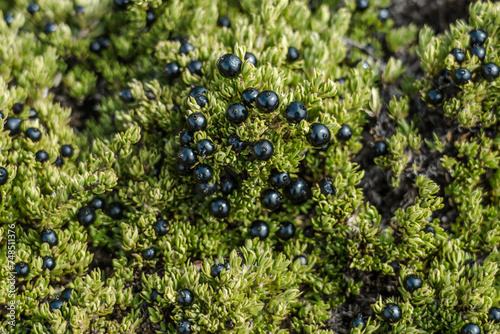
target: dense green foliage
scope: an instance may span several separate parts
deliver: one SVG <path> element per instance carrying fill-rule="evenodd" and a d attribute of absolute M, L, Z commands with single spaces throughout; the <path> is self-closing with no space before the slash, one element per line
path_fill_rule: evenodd
<path fill-rule="evenodd" d="M 480 2 L 471 5 L 469 22 L 458 21 L 441 35 L 412 25 L 395 28 L 392 19 L 381 19 L 380 10 L 391 6 L 390 0 L 370 0 L 367 10 L 360 10 L 362 1 L 247 0 L 239 1 L 164 0 L 138 1 L 120 7 L 121 0 L 40 0 L 38 12 L 25 0 L 1 2 L 0 39 L 0 107 L 3 127 L 0 131 L 0 165 L 9 175 L 0 187 L 0 284 L 0 330 L 11 333 L 175 333 L 179 322 L 188 320 L 194 333 L 332 333 L 349 331 L 357 313 L 345 317 L 345 310 L 357 309 L 365 325 L 351 329 L 353 333 L 458 333 L 468 322 L 478 325 L 484 333 L 500 333 L 500 324 L 488 318 L 491 307 L 500 305 L 500 204 L 498 80 L 480 75 L 485 63 L 498 63 L 500 4 Z M 243 93 L 247 88 L 277 93 L 280 106 L 267 111 L 256 103 L 246 106 L 247 115 L 241 123 L 228 120 L 227 108 L 244 100 Z M 374 171 L 384 176 L 383 188 L 369 191 L 405 195 L 393 211 L 367 193 L 368 178 Z M 470 32 L 477 27 L 487 32 L 484 61 L 470 55 Z M 295 197 L 290 186 L 274 187 L 269 177 L 277 172 L 288 172 L 293 184 L 299 177 L 307 187 Z M 230 52 L 243 61 L 235 75 L 221 75 L 219 59 Z M 401 57 L 417 52 L 423 76 L 409 76 Z M 306 107 L 308 116 L 292 121 L 286 110 L 296 100 Z M 331 133 L 326 143 L 316 144 L 310 135 L 319 122 Z M 472 72 L 472 81 L 457 84 L 452 79 L 462 66 Z M 283 201 L 271 210 L 262 197 L 271 189 Z M 190 289 L 195 299 L 184 306 L 177 300 L 181 289 Z M 212 171 L 203 184 L 191 174 L 201 166 Z M 196 149 L 202 140 L 210 140 L 216 149 L 210 155 Z M 272 143 L 272 155 L 256 152 L 262 139 Z M 450 53 L 453 48 L 465 49 L 466 58 L 460 65 Z M 41 239 L 48 227 L 57 234 L 54 246 Z M 207 119 L 198 131 L 188 131 L 189 120 Z M 8 293 L 13 270 L 18 270 L 15 296 Z M 429 91 L 438 88 L 444 97 L 436 103 L 429 98 Z M 46 255 L 56 260 L 55 269 L 43 268 Z M 401 318 L 388 316 L 390 304 L 401 310 Z M 229 209 L 228 214 L 210 209 L 222 201 Z M 230 145 L 235 135 L 246 144 L 239 150 Z M 189 149 L 194 153 L 193 166 L 184 166 Z M 15 255 L 9 257 L 11 234 L 15 233 Z M 15 303 L 15 320 L 9 319 L 7 306 Z M 39 129 L 42 138 L 35 142 L 31 128 Z M 22 120 L 18 134 L 12 127 L 17 118 Z M 62 145 L 72 145 L 72 155 L 61 150 Z M 48 162 L 40 158 L 40 149 L 48 153 Z M 223 190 L 229 181 L 235 186 L 232 191 Z M 104 200 L 100 209 L 92 200 Z"/>

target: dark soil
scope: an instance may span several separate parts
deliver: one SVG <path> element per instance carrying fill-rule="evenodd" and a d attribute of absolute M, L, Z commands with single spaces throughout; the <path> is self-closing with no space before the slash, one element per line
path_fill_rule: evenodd
<path fill-rule="evenodd" d="M 391 16 L 395 22 L 396 26 L 406 25 L 412 22 L 420 28 L 426 25 L 430 26 L 438 33 L 445 31 L 451 23 L 458 19 L 468 20 L 468 6 L 474 1 L 468 0 L 397 0 L 393 0 L 392 5 L 389 9 Z"/>

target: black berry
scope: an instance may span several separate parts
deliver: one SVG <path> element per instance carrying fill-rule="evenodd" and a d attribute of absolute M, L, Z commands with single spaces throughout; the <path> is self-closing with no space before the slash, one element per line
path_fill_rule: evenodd
<path fill-rule="evenodd" d="M 190 91 L 189 95 L 194 98 L 198 97 L 196 96 L 204 95 L 207 91 L 207 89 L 205 87 L 201 86 L 194 86 Z"/>
<path fill-rule="evenodd" d="M 94 208 L 90 206 L 83 206 L 78 212 L 77 217 L 80 224 L 87 226 L 95 222 L 96 218 L 96 214 Z"/>
<path fill-rule="evenodd" d="M 276 190 L 272 189 L 268 189 L 263 192 L 261 198 L 262 205 L 267 209 L 271 210 L 275 210 L 279 208 L 281 206 L 282 202 L 282 195 Z"/>
<path fill-rule="evenodd" d="M 190 306 L 194 301 L 194 296 L 190 289 L 183 289 L 179 291 L 177 300 L 181 306 Z"/>
<path fill-rule="evenodd" d="M 89 45 L 89 51 L 93 52 L 94 53 L 100 53 L 101 51 L 101 45 L 96 41 L 92 41 Z"/>
<path fill-rule="evenodd" d="M 472 55 L 477 57 L 480 61 L 484 60 L 486 53 L 485 49 L 483 47 L 479 46 L 474 46 L 471 53 L 472 53 Z"/>
<path fill-rule="evenodd" d="M 477 29 L 477 28 L 470 32 L 470 41 L 471 45 L 483 45 L 488 37 L 485 31 L 481 29 Z"/>
<path fill-rule="evenodd" d="M 406 277 L 403 282 L 404 287 L 407 291 L 412 292 L 417 290 L 422 287 L 423 283 L 423 282 L 419 275 L 415 274 L 413 274 Z"/>
<path fill-rule="evenodd" d="M 472 76 L 470 71 L 468 69 L 464 68 L 460 68 L 455 72 L 454 76 L 455 82 L 458 84 L 462 84 L 466 83 L 471 80 Z"/>
<path fill-rule="evenodd" d="M 299 261 L 302 266 L 306 266 L 308 263 L 307 257 L 304 255 L 299 255 L 294 258 L 294 263 L 296 260 L 300 260 Z"/>
<path fill-rule="evenodd" d="M 424 230 L 424 233 L 430 233 L 434 235 L 436 234 L 436 232 L 434 228 L 435 227 L 433 227 L 429 225 L 428 225 L 424 228 L 423 232 Z"/>
<path fill-rule="evenodd" d="M 183 320 L 177 323 L 177 333 L 180 334 L 190 334 L 192 333 L 191 324 L 192 323 L 187 320 Z"/>
<path fill-rule="evenodd" d="M 4 127 L 6 130 L 10 131 L 10 136 L 13 136 L 19 134 L 21 131 L 21 125 L 23 121 L 21 118 L 10 117 L 6 119 L 6 121 Z"/>
<path fill-rule="evenodd" d="M 42 243 L 46 243 L 50 245 L 48 246 L 56 246 L 58 242 L 58 238 L 56 232 L 49 228 L 45 229 L 44 229 L 41 234 L 41 239 Z"/>
<path fill-rule="evenodd" d="M 67 289 L 63 290 L 60 296 L 64 301 L 68 302 L 70 300 L 73 290 L 74 289 L 69 288 L 65 288 Z"/>
<path fill-rule="evenodd" d="M 181 132 L 179 136 L 180 136 L 179 143 L 180 141 L 181 146 L 185 146 L 190 144 L 194 142 L 194 138 L 193 134 L 190 130 L 186 130 L 182 132 Z"/>
<path fill-rule="evenodd" d="M 208 103 L 208 98 L 204 95 L 196 95 L 194 98 L 196 102 L 201 108 L 205 107 Z"/>
<path fill-rule="evenodd" d="M 197 193 L 205 197 L 206 197 L 210 196 L 216 192 L 217 188 L 216 184 L 212 183 L 198 183 L 195 185 L 195 189 L 196 193 Z"/>
<path fill-rule="evenodd" d="M 34 142 L 38 142 L 41 138 L 42 134 L 38 128 L 30 127 L 25 132 L 26 137 L 30 139 Z"/>
<path fill-rule="evenodd" d="M 361 327 L 361 329 L 364 329 L 366 325 L 366 324 L 363 319 L 362 314 L 359 314 L 351 323 L 351 328 L 354 328 Z"/>
<path fill-rule="evenodd" d="M 59 168 L 60 168 L 64 165 L 64 161 L 62 157 L 61 156 L 57 156 L 56 161 L 55 159 L 54 165 Z"/>
<path fill-rule="evenodd" d="M 333 182 L 332 180 L 325 178 L 319 184 L 320 189 L 322 194 L 326 196 L 330 195 L 334 195 L 337 193 L 337 189 L 334 187 Z"/>
<path fill-rule="evenodd" d="M 152 302 L 156 302 L 158 301 L 158 297 L 162 296 L 161 295 L 156 289 L 152 289 L 152 291 L 150 297 Z"/>
<path fill-rule="evenodd" d="M 187 67 L 190 72 L 194 75 L 202 76 L 203 63 L 201 61 L 197 60 L 192 60 L 188 65 Z"/>
<path fill-rule="evenodd" d="M 226 112 L 226 116 L 227 120 L 235 124 L 239 124 L 243 122 L 247 119 L 248 115 L 248 111 L 244 105 L 239 103 L 235 103 L 235 104 L 230 105 Z"/>
<path fill-rule="evenodd" d="M 128 5 L 130 4 L 130 0 L 114 0 L 113 2 L 116 9 L 119 10 L 123 10 L 127 9 Z"/>
<path fill-rule="evenodd" d="M 133 96 L 130 88 L 125 88 L 118 94 L 120 98 L 124 103 L 129 104 L 134 102 L 135 100 Z"/>
<path fill-rule="evenodd" d="M 287 60 L 291 62 L 294 62 L 298 60 L 300 56 L 300 54 L 298 50 L 294 47 L 293 46 L 288 48 L 287 56 Z"/>
<path fill-rule="evenodd" d="M 391 303 L 392 304 L 388 304 L 383 308 L 382 312 L 382 316 L 384 320 L 390 323 L 397 323 L 402 318 L 402 314 L 401 310 L 399 306 Z"/>
<path fill-rule="evenodd" d="M 393 268 L 394 272 L 398 272 L 401 268 L 401 266 L 398 261 L 392 261 L 388 264 Z"/>
<path fill-rule="evenodd" d="M 271 171 L 270 180 L 271 185 L 275 187 L 276 188 L 283 188 L 289 185 L 290 183 L 290 176 L 288 172 L 279 172 L 279 171 L 275 169 Z"/>
<path fill-rule="evenodd" d="M 309 199 L 311 194 L 310 189 L 305 180 L 301 178 L 298 178 L 291 180 L 289 185 L 284 189 L 284 193 L 287 198 L 294 204 L 301 204 L 305 202 Z"/>
<path fill-rule="evenodd" d="M 34 14 L 40 10 L 40 6 L 37 4 L 33 2 L 31 2 L 27 7 L 27 9 L 28 13 L 33 14 Z"/>
<path fill-rule="evenodd" d="M 342 124 L 337 134 L 337 138 L 341 139 L 342 140 L 348 140 L 350 139 L 352 135 L 352 131 L 350 127 L 348 125 Z"/>
<path fill-rule="evenodd" d="M 465 53 L 462 49 L 456 48 L 454 48 L 451 52 L 455 59 L 458 63 L 462 63 L 465 59 Z"/>
<path fill-rule="evenodd" d="M 207 90 L 205 87 L 193 87 L 190 92 L 190 96 L 193 97 L 198 105 L 203 108 L 206 104 L 207 106 L 208 101 L 207 97 L 204 95 Z"/>
<path fill-rule="evenodd" d="M 215 150 L 215 146 L 213 142 L 208 139 L 204 139 L 202 140 L 196 144 L 196 154 L 197 154 L 201 157 L 206 157 L 212 155 Z"/>
<path fill-rule="evenodd" d="M 228 143 L 235 152 L 239 152 L 243 151 L 246 147 L 247 145 L 246 141 L 242 141 L 238 135 L 234 134 L 231 134 L 228 139 Z"/>
<path fill-rule="evenodd" d="M 29 275 L 30 271 L 30 268 L 28 263 L 24 262 L 18 262 L 17 264 L 16 262 L 14 269 L 18 277 L 25 277 Z"/>
<path fill-rule="evenodd" d="M 61 156 L 67 158 L 71 158 L 73 154 L 73 149 L 71 145 L 62 145 L 60 150 Z"/>
<path fill-rule="evenodd" d="M 186 166 L 182 164 L 178 163 L 176 164 L 176 168 L 179 174 L 184 176 L 191 175 L 192 173 L 192 171 L 189 166 Z"/>
<path fill-rule="evenodd" d="M 270 159 L 274 152 L 274 148 L 272 143 L 269 140 L 265 139 L 261 139 L 255 143 L 252 148 L 253 150 L 254 156 L 259 160 L 265 161 Z"/>
<path fill-rule="evenodd" d="M 216 65 L 221 75 L 226 78 L 231 78 L 236 76 L 240 74 L 241 70 L 242 62 L 240 58 L 233 54 L 229 53 L 219 58 Z"/>
<path fill-rule="evenodd" d="M 4 167 L 0 167 L 0 186 L 6 184 L 8 180 L 8 172 Z"/>
<path fill-rule="evenodd" d="M 489 310 L 488 316 L 488 320 L 496 323 L 500 323 L 500 308 L 496 307 L 491 307 Z"/>
<path fill-rule="evenodd" d="M 156 21 L 157 17 L 157 15 L 152 11 L 148 10 L 147 12 L 146 10 L 146 22 L 147 26 L 151 26 Z"/>
<path fill-rule="evenodd" d="M 49 160 L 49 154 L 44 150 L 40 150 L 35 153 L 35 160 L 39 162 L 43 163 Z"/>
<path fill-rule="evenodd" d="M 213 176 L 213 172 L 212 168 L 208 165 L 204 164 L 201 164 L 195 167 L 193 171 L 193 175 L 196 182 L 201 183 L 206 183 L 212 180 Z"/>
<path fill-rule="evenodd" d="M 53 269 L 55 268 L 56 264 L 55 259 L 49 256 L 45 256 L 44 258 L 43 256 L 43 260 L 42 269 L 54 270 Z"/>
<path fill-rule="evenodd" d="M 231 26 L 229 18 L 226 16 L 222 16 L 224 17 L 219 17 L 217 21 L 217 26 L 221 27 L 225 27 L 229 28 Z"/>
<path fill-rule="evenodd" d="M 188 41 L 188 37 L 184 36 L 185 37 L 174 37 L 169 40 L 176 41 L 177 41 L 181 43 L 181 45 L 187 43 Z"/>
<path fill-rule="evenodd" d="M 379 21 L 384 22 L 389 18 L 390 14 L 389 10 L 385 8 L 381 8 L 379 12 L 377 17 Z"/>
<path fill-rule="evenodd" d="M 369 0 L 356 0 L 356 9 L 359 11 L 365 11 L 369 6 Z"/>
<path fill-rule="evenodd" d="M 465 324 L 461 329 L 461 334 L 481 334 L 481 331 L 479 326 L 475 324 L 471 323 L 467 323 L 469 324 Z"/>
<path fill-rule="evenodd" d="M 336 79 L 335 82 L 341 85 L 344 85 L 346 81 L 346 78 L 344 77 L 343 77 Z"/>
<path fill-rule="evenodd" d="M 167 64 L 164 69 L 163 71 L 167 80 L 171 81 L 177 78 L 181 75 L 180 67 L 177 62 L 172 62 L 168 64 Z"/>
<path fill-rule="evenodd" d="M 225 198 L 219 197 L 212 200 L 209 205 L 209 210 L 210 214 L 216 218 L 220 218 L 219 219 L 228 217 L 230 212 L 230 207 L 229 203 Z"/>
<path fill-rule="evenodd" d="M 259 93 L 256 89 L 252 88 L 246 88 L 242 93 L 242 102 L 245 106 L 249 107 L 253 105 L 256 100 L 257 96 Z"/>
<path fill-rule="evenodd" d="M 246 51 L 244 58 L 244 60 L 250 62 L 248 63 L 255 65 L 253 66 L 257 67 L 257 60 L 254 54 L 247 52 Z"/>
<path fill-rule="evenodd" d="M 193 132 L 206 130 L 207 124 L 207 120 L 205 116 L 203 114 L 199 113 L 194 113 L 190 115 L 189 115 L 187 119 L 187 123 L 189 130 L 193 131 Z"/>
<path fill-rule="evenodd" d="M 298 101 L 294 101 L 286 108 L 285 113 L 285 118 L 289 121 L 294 123 L 298 123 L 302 120 L 306 120 L 308 115 L 308 112 L 304 104 Z"/>
<path fill-rule="evenodd" d="M 261 240 L 263 240 L 267 238 L 269 234 L 269 227 L 267 223 L 261 220 L 255 220 L 250 226 L 249 232 L 250 236 L 252 239 L 257 237 Z"/>
<path fill-rule="evenodd" d="M 110 39 L 108 37 L 102 36 L 100 37 L 99 37 L 97 41 L 98 41 L 99 45 L 104 49 L 106 49 L 110 47 L 111 43 Z"/>
<path fill-rule="evenodd" d="M 159 178 L 158 177 L 160 176 L 162 169 L 162 163 L 161 161 L 159 162 L 158 163 L 154 165 L 153 172 L 153 177 Z"/>
<path fill-rule="evenodd" d="M 30 120 L 34 120 L 38 118 L 38 114 L 36 110 L 34 108 L 30 108 L 29 113 L 29 118 Z"/>
<path fill-rule="evenodd" d="M 499 74 L 499 66 L 494 63 L 488 63 L 483 66 L 482 73 L 483 77 L 489 81 L 494 79 L 498 78 Z"/>
<path fill-rule="evenodd" d="M 4 19 L 8 26 L 9 26 L 14 22 L 14 18 L 13 14 L 9 12 L 9 13 L 4 14 Z"/>
<path fill-rule="evenodd" d="M 282 240 L 288 240 L 292 238 L 294 236 L 295 232 L 295 225 L 290 222 L 282 222 L 279 227 L 279 229 L 277 232 L 277 237 Z"/>
<path fill-rule="evenodd" d="M 222 264 L 215 264 L 211 269 L 211 276 L 215 278 L 216 277 L 220 277 L 220 274 L 225 268 L 226 267 Z"/>
<path fill-rule="evenodd" d="M 57 310 L 61 311 L 62 309 L 63 303 L 64 305 L 64 300 L 57 297 L 55 299 L 50 302 L 49 307 L 50 311 L 54 311 Z"/>
<path fill-rule="evenodd" d="M 46 24 L 44 28 L 44 33 L 48 35 L 48 34 L 52 34 L 53 32 L 57 31 L 57 26 L 54 22 L 50 22 Z"/>
<path fill-rule="evenodd" d="M 187 42 L 181 45 L 179 49 L 180 54 L 184 54 L 186 55 L 188 54 L 195 49 L 193 45 Z"/>
<path fill-rule="evenodd" d="M 311 125 L 308 137 L 309 142 L 315 147 L 321 147 L 329 143 L 329 142 L 331 138 L 331 134 L 329 130 L 325 125 L 319 123 L 315 123 Z"/>
<path fill-rule="evenodd" d="M 104 208 L 105 204 L 103 200 L 100 198 L 96 197 L 92 199 L 91 204 L 91 205 L 95 210 L 102 209 Z"/>
<path fill-rule="evenodd" d="M 159 219 L 155 224 L 154 228 L 155 232 L 158 236 L 163 236 L 167 234 L 169 228 L 169 224 L 166 220 L 162 219 Z"/>
<path fill-rule="evenodd" d="M 431 104 L 436 105 L 442 102 L 444 97 L 442 92 L 441 90 L 436 88 L 437 89 L 432 89 L 429 91 L 427 96 L 428 96 L 429 101 Z"/>
<path fill-rule="evenodd" d="M 381 156 L 386 154 L 387 152 L 387 145 L 385 141 L 379 141 L 375 143 L 374 147 L 375 155 L 377 156 Z"/>
<path fill-rule="evenodd" d="M 181 164 L 187 166 L 191 166 L 195 164 L 197 159 L 196 155 L 194 151 L 191 147 L 182 147 L 177 156 L 177 162 Z"/>
<path fill-rule="evenodd" d="M 155 258 L 156 256 L 156 252 L 154 247 L 152 247 L 145 249 L 143 252 L 143 257 L 147 260 L 151 260 Z"/>
<path fill-rule="evenodd" d="M 123 207 L 120 203 L 114 202 L 108 205 L 107 211 L 107 215 L 111 218 L 116 220 L 117 219 L 121 219 L 123 216 Z"/>
<path fill-rule="evenodd" d="M 24 107 L 25 106 L 21 103 L 17 102 L 18 103 L 14 103 L 12 107 L 12 110 L 14 114 L 19 114 L 23 111 Z"/>
<path fill-rule="evenodd" d="M 224 195 L 228 195 L 232 193 L 233 191 L 237 189 L 238 183 L 236 179 L 232 176 L 226 173 L 221 176 L 220 182 L 219 186 L 221 191 Z"/>
<path fill-rule="evenodd" d="M 275 92 L 268 90 L 260 92 L 257 96 L 256 101 L 256 106 L 259 110 L 263 112 L 268 113 L 275 111 L 279 106 L 279 98 L 278 96 Z"/>

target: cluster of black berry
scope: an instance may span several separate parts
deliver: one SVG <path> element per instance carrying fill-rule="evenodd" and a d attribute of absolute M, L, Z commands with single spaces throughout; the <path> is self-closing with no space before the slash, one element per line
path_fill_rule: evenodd
<path fill-rule="evenodd" d="M 21 126 L 23 122 L 23 118 L 14 116 L 6 118 L 4 125 L 4 129 L 8 131 L 10 136 L 15 136 L 21 134 Z M 63 158 L 71 158 L 74 152 L 72 146 L 67 144 L 61 146 L 59 155 L 54 162 L 55 167 L 61 167 L 65 164 Z M 30 127 L 24 132 L 25 138 L 29 139 L 33 142 L 37 142 L 41 140 L 42 136 L 42 131 L 38 128 L 34 127 Z M 35 161 L 43 163 L 49 160 L 49 155 L 45 150 L 41 149 L 35 153 Z M 12 111 L 16 116 L 23 112 L 25 106 L 21 103 L 14 103 Z M 31 120 L 35 120 L 39 117 L 36 109 L 30 107 L 28 119 Z M 0 119 L 4 118 L 3 112 L 0 112 Z"/>
<path fill-rule="evenodd" d="M 95 222 L 97 217 L 96 210 L 102 209 L 101 210 L 105 209 L 105 205 L 104 201 L 100 198 L 94 198 L 89 205 L 84 206 L 80 208 L 77 214 L 77 219 L 79 223 L 85 226 L 88 226 Z M 113 219 L 121 219 L 123 216 L 123 207 L 119 202 L 114 202 L 107 205 L 106 210 L 107 215 Z"/>
<path fill-rule="evenodd" d="M 475 56 L 482 62 L 487 54 L 483 46 L 488 37 L 484 30 L 476 28 L 469 33 L 470 37 L 470 52 L 471 56 Z M 489 81 L 496 79 L 500 74 L 498 65 L 491 62 L 483 65 L 480 73 L 483 78 Z M 465 84 L 472 80 L 472 74 L 468 68 L 462 67 L 456 70 L 452 77 L 455 84 L 460 85 Z M 443 88 L 446 88 L 452 83 L 448 80 L 446 80 L 444 87 L 435 88 L 430 90 L 427 95 L 430 103 L 435 105 L 441 103 L 444 98 Z M 459 48 L 454 48 L 450 53 L 452 54 L 456 61 L 460 64 L 465 61 L 466 54 L 465 51 Z M 449 71 L 445 69 L 445 76 L 449 76 Z"/>

